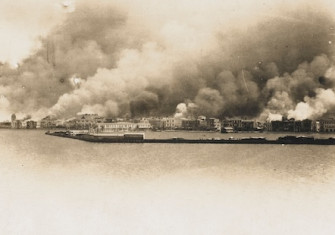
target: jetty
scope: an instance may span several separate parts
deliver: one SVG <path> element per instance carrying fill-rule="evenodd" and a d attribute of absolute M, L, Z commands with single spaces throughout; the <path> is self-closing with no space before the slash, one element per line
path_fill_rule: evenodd
<path fill-rule="evenodd" d="M 101 143 L 158 143 L 181 144 L 270 144 L 293 145 L 335 145 L 335 138 L 332 137 L 328 138 L 316 138 L 309 136 L 284 136 L 273 140 L 269 140 L 263 137 L 258 137 L 236 138 L 230 137 L 227 139 L 222 138 L 190 139 L 181 138 L 177 137 L 164 139 L 156 139 L 154 138 L 146 139 L 144 133 L 135 133 L 113 134 L 102 133 L 98 134 L 91 133 L 85 132 L 61 131 L 57 131 L 53 132 L 48 131 L 45 134 L 58 137 L 69 138 L 75 139 L 83 141 Z"/>

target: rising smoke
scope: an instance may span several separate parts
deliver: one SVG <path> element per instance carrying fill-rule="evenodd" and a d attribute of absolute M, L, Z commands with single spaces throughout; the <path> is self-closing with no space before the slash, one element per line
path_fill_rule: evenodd
<path fill-rule="evenodd" d="M 49 35 L 41 39 L 42 47 L 20 63 L 16 69 L 5 63 L 0 65 L 0 104 L 10 112 L 32 114 L 34 118 L 49 115 L 54 115 L 59 118 L 67 118 L 79 113 L 96 113 L 107 116 L 129 116 L 133 117 L 171 115 L 178 117 L 186 117 L 194 115 L 202 115 L 218 117 L 243 117 L 267 119 L 280 119 L 283 115 L 297 119 L 316 118 L 335 110 L 335 72 L 333 52 L 333 42 L 335 31 L 335 21 L 331 15 L 318 7 L 292 7 L 278 10 L 271 14 L 265 14 L 261 10 L 257 12 L 261 17 L 254 17 L 250 14 L 238 19 L 227 11 L 219 12 L 225 4 L 216 6 L 214 2 L 186 12 L 174 8 L 161 12 L 157 6 L 156 12 L 139 13 L 143 6 L 136 10 L 139 3 L 135 1 L 132 7 L 126 4 L 106 4 L 78 3 L 73 11 L 69 12 L 65 20 L 51 31 Z"/>

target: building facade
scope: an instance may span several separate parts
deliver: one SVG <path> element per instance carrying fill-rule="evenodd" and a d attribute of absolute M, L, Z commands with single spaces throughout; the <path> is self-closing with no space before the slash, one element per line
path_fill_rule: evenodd
<path fill-rule="evenodd" d="M 50 128 L 55 128 L 56 126 L 56 121 L 58 121 L 54 118 L 50 116 L 46 116 L 46 117 L 42 119 L 40 123 L 40 127 L 43 128 L 49 129 Z"/>
<path fill-rule="evenodd" d="M 152 127 L 149 121 L 150 120 L 144 119 L 140 120 L 137 124 L 137 129 L 142 130 L 147 130 L 152 129 Z"/>
<path fill-rule="evenodd" d="M 29 129 L 36 129 L 37 127 L 37 122 L 32 120 L 28 120 L 27 122 L 26 120 L 26 128 Z"/>
<path fill-rule="evenodd" d="M 335 119 L 330 118 L 328 119 L 321 120 L 317 121 L 319 122 L 319 128 L 320 132 L 335 132 Z"/>
<path fill-rule="evenodd" d="M 133 131 L 137 129 L 138 128 L 138 124 L 129 122 L 117 122 L 115 123 L 97 123 L 97 127 L 96 129 L 98 133 L 103 133 L 116 132 L 120 132 Z"/>
<path fill-rule="evenodd" d="M 234 129 L 234 131 L 239 131 L 242 127 L 242 120 L 240 119 L 226 119 L 222 120 L 222 127 L 230 127 Z"/>
<path fill-rule="evenodd" d="M 299 120 L 297 121 L 293 119 L 289 119 L 289 120 L 276 121 L 272 121 L 271 124 L 271 131 L 278 132 L 311 132 L 313 128 L 313 122 L 310 120 L 306 119 L 301 121 Z"/>
<path fill-rule="evenodd" d="M 198 120 L 190 119 L 182 119 L 182 128 L 186 130 L 197 130 L 198 126 Z"/>
<path fill-rule="evenodd" d="M 147 119 L 151 126 L 153 130 L 159 130 L 163 129 L 163 120 L 160 118 L 149 118 Z"/>
<path fill-rule="evenodd" d="M 0 128 L 11 128 L 12 127 L 12 123 L 8 121 L 4 121 L 6 122 L 0 122 Z"/>
<path fill-rule="evenodd" d="M 213 118 L 208 118 L 206 121 L 207 125 L 205 126 L 207 126 L 207 130 L 220 131 L 221 129 L 221 123 L 219 119 Z"/>
<path fill-rule="evenodd" d="M 167 117 L 168 118 L 164 118 L 162 119 L 163 125 L 163 129 L 169 129 L 167 130 L 177 129 L 181 128 L 182 124 L 182 123 L 181 119 L 177 118 Z"/>
<path fill-rule="evenodd" d="M 102 117 L 97 114 L 82 114 L 84 115 L 79 115 L 79 117 L 77 117 L 75 122 L 77 127 L 77 128 L 82 129 L 87 129 L 93 126 L 98 123 L 104 123 L 105 121 L 104 117 Z"/>
<path fill-rule="evenodd" d="M 252 120 L 242 120 L 241 122 L 241 126 L 239 131 L 255 131 L 257 126 L 257 125 L 256 121 Z"/>

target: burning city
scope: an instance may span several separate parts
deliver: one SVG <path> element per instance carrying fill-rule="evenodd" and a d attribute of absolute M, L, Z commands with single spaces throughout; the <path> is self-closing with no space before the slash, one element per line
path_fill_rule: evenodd
<path fill-rule="evenodd" d="M 102 133 L 123 132 L 150 131 L 205 131 L 226 133 L 249 132 L 284 132 L 293 133 L 295 132 L 310 133 L 314 132 L 319 133 L 328 133 L 335 132 L 335 118 L 328 117 L 323 119 L 313 120 L 305 119 L 301 120 L 282 118 L 282 120 L 277 120 L 262 122 L 254 120 L 239 118 L 229 118 L 221 119 L 203 116 L 199 116 L 196 118 L 170 117 L 153 117 L 131 118 L 110 118 L 101 116 L 97 114 L 82 114 L 66 120 L 58 119 L 49 115 L 39 120 L 32 120 L 29 116 L 22 119 L 17 119 L 15 114 L 12 114 L 11 121 L 6 121 L 0 122 L 0 128 L 24 129 L 69 130 L 95 130 Z"/>

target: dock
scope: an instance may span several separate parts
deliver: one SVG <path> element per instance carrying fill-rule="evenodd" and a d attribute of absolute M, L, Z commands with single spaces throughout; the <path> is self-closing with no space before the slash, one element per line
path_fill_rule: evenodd
<path fill-rule="evenodd" d="M 299 136 L 284 136 L 274 140 L 269 140 L 263 137 L 234 138 L 223 139 L 221 138 L 193 139 L 178 138 L 158 139 L 146 139 L 143 133 L 136 133 L 114 134 L 98 134 L 80 133 L 75 134 L 69 131 L 59 131 L 51 132 L 49 131 L 45 133 L 48 135 L 66 138 L 70 138 L 79 140 L 83 141 L 99 143 L 150 143 L 152 144 L 157 143 L 164 144 L 162 143 L 171 144 L 269 144 L 292 145 L 335 145 L 335 138 L 320 138 L 318 139 L 313 137 Z"/>

